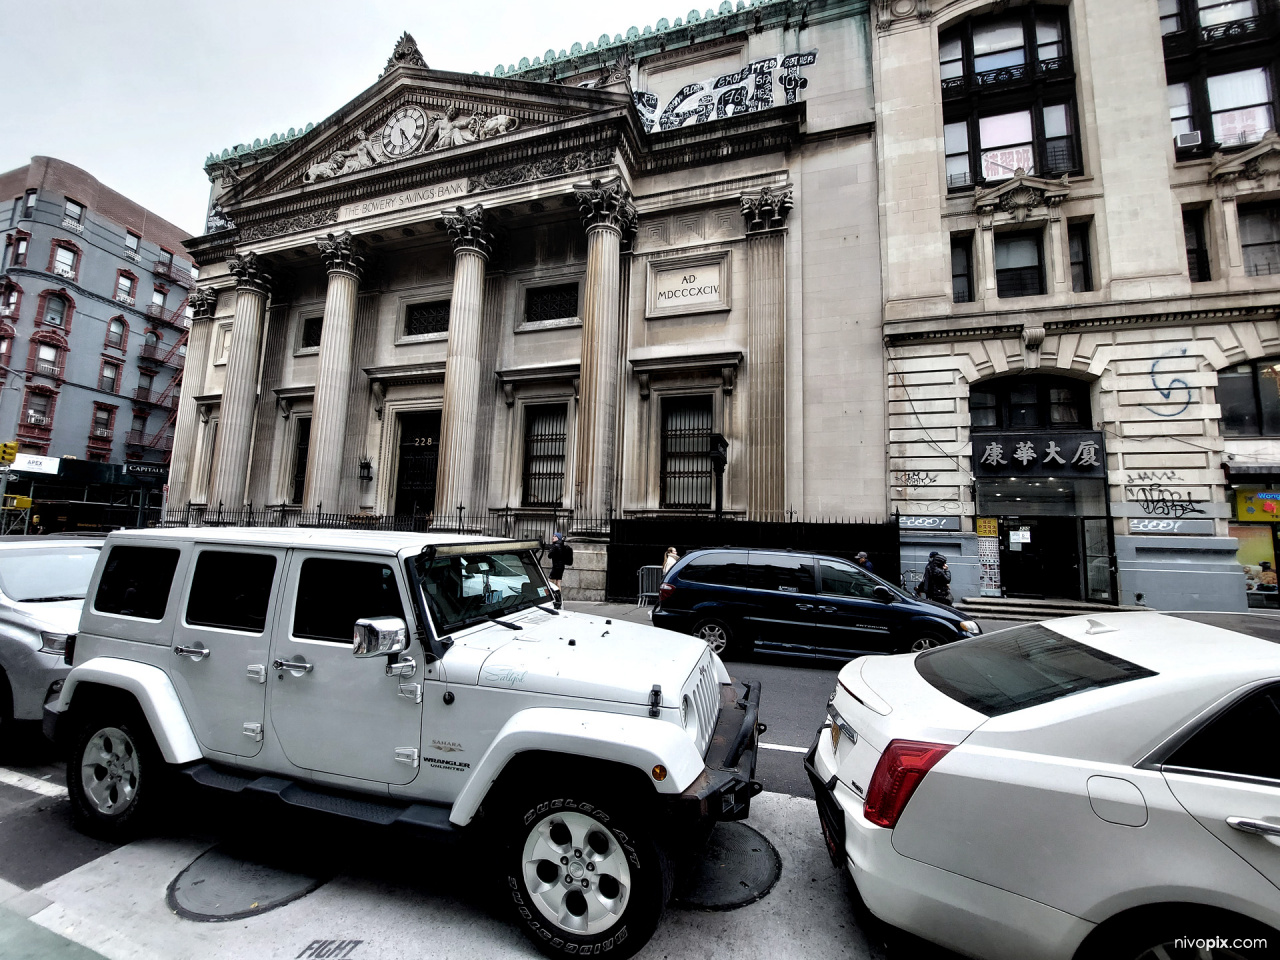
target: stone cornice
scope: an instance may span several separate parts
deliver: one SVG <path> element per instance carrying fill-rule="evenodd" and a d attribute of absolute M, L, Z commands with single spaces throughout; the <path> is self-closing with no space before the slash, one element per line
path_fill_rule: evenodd
<path fill-rule="evenodd" d="M 989 314 L 885 322 L 883 339 L 886 346 L 893 347 L 932 342 L 944 342 L 1020 336 L 1025 329 L 1042 328 L 1049 335 L 1091 330 L 1182 325 L 1211 322 L 1270 320 L 1280 314 L 1280 293 L 1276 293 L 1272 302 L 1255 305 L 1239 304 L 1239 295 L 1209 298 L 1202 304 L 1188 306 L 1185 301 L 1169 301 L 1164 304 L 1110 303 L 1071 308 L 1048 308 L 995 315 Z"/>
<path fill-rule="evenodd" d="M 361 368 L 370 382 L 385 385 L 407 385 L 443 383 L 445 374 L 445 361 L 434 361 L 420 364 L 402 365 L 392 365 Z"/>

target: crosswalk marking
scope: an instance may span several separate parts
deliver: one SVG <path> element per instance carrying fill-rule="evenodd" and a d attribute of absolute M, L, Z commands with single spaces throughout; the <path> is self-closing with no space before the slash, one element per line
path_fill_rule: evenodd
<path fill-rule="evenodd" d="M 759 742 L 759 747 L 763 749 L 768 749 L 794 753 L 804 754 L 808 752 L 808 748 L 788 745 Z"/>
<path fill-rule="evenodd" d="M 52 798 L 66 798 L 69 794 L 65 787 L 15 771 L 0 767 L 0 783 L 26 790 L 33 793 Z"/>

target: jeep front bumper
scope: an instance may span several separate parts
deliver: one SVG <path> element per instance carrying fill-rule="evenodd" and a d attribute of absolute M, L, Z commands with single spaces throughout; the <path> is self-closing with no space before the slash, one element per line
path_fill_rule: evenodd
<path fill-rule="evenodd" d="M 721 684 L 721 704 L 717 722 L 706 756 L 703 772 L 677 799 L 677 808 L 682 816 L 700 820 L 743 820 L 749 815 L 750 800 L 764 789 L 754 778 L 759 736 L 766 728 L 758 719 L 762 685 L 757 680 L 741 683 L 745 690 L 740 696 L 734 683 Z"/>

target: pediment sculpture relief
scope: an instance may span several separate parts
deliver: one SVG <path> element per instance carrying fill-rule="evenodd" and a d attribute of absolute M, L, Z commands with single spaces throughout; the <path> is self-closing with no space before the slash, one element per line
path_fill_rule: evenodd
<path fill-rule="evenodd" d="M 1010 216 L 1016 222 L 1024 222 L 1033 211 L 1042 206 L 1054 212 L 1070 194 L 1069 179 L 1065 174 L 1060 180 L 1048 180 L 1032 176 L 1023 169 L 1018 167 L 1013 178 L 990 189 L 976 189 L 974 197 L 975 208 L 980 214 L 993 215 L 997 209 Z"/>
<path fill-rule="evenodd" d="M 363 128 L 356 131 L 352 145 L 345 149 L 338 149 L 312 163 L 303 174 L 303 182 L 311 183 L 343 176 L 383 164 L 430 152 L 441 151 L 509 134 L 519 127 L 519 118 L 503 113 L 489 114 L 479 111 L 464 114 L 457 105 L 450 103 L 443 113 L 429 111 L 416 104 L 403 105 L 388 117 L 379 131 L 370 136 Z"/>

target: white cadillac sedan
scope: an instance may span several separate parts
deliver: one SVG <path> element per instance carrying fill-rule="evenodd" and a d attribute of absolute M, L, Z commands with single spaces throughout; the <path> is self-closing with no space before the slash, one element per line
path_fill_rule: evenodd
<path fill-rule="evenodd" d="M 806 765 L 815 788 L 824 836 L 836 866 L 846 864 L 870 912 L 891 925 L 981 960 L 1246 958 L 1280 955 L 1280 617 L 1257 613 L 1103 613 L 1012 628 L 916 654 L 861 658 L 846 664 Z"/>

